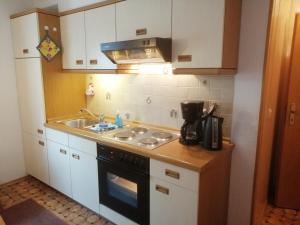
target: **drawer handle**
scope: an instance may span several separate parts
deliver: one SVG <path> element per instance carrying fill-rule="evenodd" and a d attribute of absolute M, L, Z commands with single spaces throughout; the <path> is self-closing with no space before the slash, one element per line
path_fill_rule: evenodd
<path fill-rule="evenodd" d="M 63 149 L 60 149 L 60 153 L 64 154 L 65 156 L 67 153 L 67 151 Z"/>
<path fill-rule="evenodd" d="M 23 49 L 23 54 L 29 54 L 29 49 Z"/>
<path fill-rule="evenodd" d="M 179 55 L 178 58 L 178 62 L 192 62 L 192 55 Z"/>
<path fill-rule="evenodd" d="M 76 60 L 76 65 L 83 65 L 83 60 Z"/>
<path fill-rule="evenodd" d="M 90 65 L 97 65 L 98 64 L 98 60 L 90 60 Z"/>
<path fill-rule="evenodd" d="M 141 29 L 137 29 L 136 32 L 136 36 L 145 35 L 147 34 L 147 29 L 145 28 Z"/>
<path fill-rule="evenodd" d="M 43 134 L 45 132 L 41 129 L 38 129 L 37 132 L 39 134 Z"/>
<path fill-rule="evenodd" d="M 76 154 L 72 154 L 72 157 L 75 159 L 80 160 L 80 156 Z"/>
<path fill-rule="evenodd" d="M 155 190 L 164 194 L 169 195 L 170 192 L 169 189 L 159 185 L 156 185 L 155 189 L 157 189 Z"/>
<path fill-rule="evenodd" d="M 38 145 L 45 146 L 45 143 L 42 141 L 37 142 L 40 144 Z"/>
<path fill-rule="evenodd" d="M 180 173 L 170 170 L 166 169 L 165 171 L 165 175 L 173 178 L 179 180 L 180 178 Z"/>

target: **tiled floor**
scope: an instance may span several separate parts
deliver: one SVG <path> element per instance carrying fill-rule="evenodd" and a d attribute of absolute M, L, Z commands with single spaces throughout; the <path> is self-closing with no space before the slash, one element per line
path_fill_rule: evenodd
<path fill-rule="evenodd" d="M 54 190 L 46 185 L 31 177 L 27 177 L 14 183 L 0 186 L 0 206 L 4 209 L 19 203 L 27 199 L 31 198 L 52 212 L 58 217 L 67 223 L 71 225 L 113 225 L 113 224 L 84 207 L 58 192 Z"/>
<path fill-rule="evenodd" d="M 263 222 L 262 221 L 262 225 L 300 225 L 300 211 L 292 210 L 288 209 L 284 209 L 278 208 L 271 206 L 270 205 L 267 211 L 267 214 Z"/>

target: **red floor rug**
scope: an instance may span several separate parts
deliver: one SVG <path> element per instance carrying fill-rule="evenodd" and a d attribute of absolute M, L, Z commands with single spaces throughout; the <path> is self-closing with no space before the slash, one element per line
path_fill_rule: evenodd
<path fill-rule="evenodd" d="M 68 225 L 58 218 L 51 212 L 46 209 L 31 199 L 30 199 L 1 211 L 1 214 L 6 224 L 7 225 Z"/>

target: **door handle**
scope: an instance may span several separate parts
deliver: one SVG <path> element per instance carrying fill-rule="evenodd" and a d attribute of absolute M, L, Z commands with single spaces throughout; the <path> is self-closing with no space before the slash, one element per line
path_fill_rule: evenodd
<path fill-rule="evenodd" d="M 292 103 L 290 107 L 289 122 L 289 123 L 292 127 L 295 123 L 295 115 L 300 115 L 300 112 L 297 112 L 297 107 L 296 103 Z"/>
<path fill-rule="evenodd" d="M 170 193 L 169 189 L 159 185 L 156 185 L 155 187 L 156 191 L 160 192 L 166 195 L 169 195 L 169 191 Z"/>
<path fill-rule="evenodd" d="M 67 153 L 67 151 L 63 149 L 60 149 L 60 153 L 64 154 L 65 156 Z"/>
<path fill-rule="evenodd" d="M 45 146 L 45 143 L 42 141 L 37 142 L 40 144 L 38 145 Z"/>
<path fill-rule="evenodd" d="M 72 154 L 72 157 L 75 159 L 80 160 L 80 156 L 76 154 Z"/>

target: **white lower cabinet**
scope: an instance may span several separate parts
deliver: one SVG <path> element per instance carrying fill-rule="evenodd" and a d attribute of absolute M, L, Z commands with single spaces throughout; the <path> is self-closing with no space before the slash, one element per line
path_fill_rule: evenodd
<path fill-rule="evenodd" d="M 70 148 L 70 159 L 71 173 L 72 191 L 73 199 L 80 203 L 84 205 L 95 212 L 99 213 L 99 196 L 98 173 L 98 169 L 96 157 Z M 95 146 L 96 149 L 96 143 Z"/>
<path fill-rule="evenodd" d="M 150 225 L 198 225 L 198 213 L 199 191 L 199 173 L 166 163 L 152 159 L 150 159 Z"/>
<path fill-rule="evenodd" d="M 47 153 L 46 142 L 43 138 L 35 137 L 34 135 L 24 132 L 23 135 L 23 142 L 25 159 L 26 169 L 27 173 L 47 184 L 49 184 L 48 162 L 48 157 Z"/>
<path fill-rule="evenodd" d="M 48 154 L 49 163 L 50 185 L 51 186 L 61 192 L 70 197 L 72 197 L 71 185 L 70 166 L 70 161 L 69 156 L 70 152 L 68 147 L 52 141 L 51 142 L 48 138 L 47 142 Z"/>

